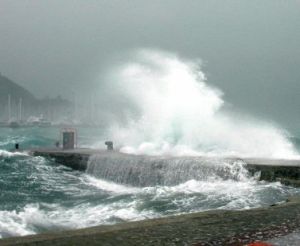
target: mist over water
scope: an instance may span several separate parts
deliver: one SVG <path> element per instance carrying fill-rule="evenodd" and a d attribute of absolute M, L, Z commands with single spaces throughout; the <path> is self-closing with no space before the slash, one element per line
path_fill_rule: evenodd
<path fill-rule="evenodd" d="M 245 167 L 245 163 L 235 158 L 222 158 L 229 155 L 283 158 L 295 158 L 297 154 L 285 131 L 268 123 L 243 117 L 225 110 L 222 90 L 209 86 L 198 62 L 182 60 L 173 54 L 157 51 L 143 50 L 136 53 L 133 59 L 111 70 L 107 78 L 107 83 L 102 88 L 111 104 L 103 104 L 99 110 L 105 116 L 112 114 L 110 124 L 103 128 L 78 127 L 79 147 L 93 147 L 101 139 L 112 139 L 122 152 L 144 155 L 135 156 L 112 152 L 90 157 L 86 172 L 75 171 L 60 165 L 53 160 L 10 151 L 15 143 L 19 143 L 22 149 L 53 146 L 58 137 L 59 129 L 55 127 L 38 128 L 34 127 L 11 129 L 2 127 L 0 134 L 0 238 L 32 234 L 131 221 L 195 212 L 220 209 L 239 210 L 267 206 L 285 201 L 289 196 L 299 194 L 299 189 L 285 186 L 277 182 L 270 183 L 259 180 L 259 172 L 252 177 Z"/>
<path fill-rule="evenodd" d="M 299 189 L 285 186 L 277 182 L 270 183 L 258 180 L 258 176 L 252 177 L 244 166 L 244 162 L 231 158 L 227 159 L 183 156 L 179 157 L 161 156 L 135 156 L 114 153 L 91 157 L 86 172 L 79 172 L 60 165 L 53 160 L 9 151 L 17 141 L 22 148 L 46 146 L 52 146 L 58 136 L 59 128 L 50 127 L 42 128 L 1 128 L 0 136 L 0 238 L 79 228 L 146 219 L 179 214 L 219 209 L 237 210 L 265 206 L 284 201 L 290 196 L 299 194 Z M 92 146 L 104 130 L 84 127 L 78 129 L 80 146 Z"/>
<path fill-rule="evenodd" d="M 121 146 L 121 151 L 134 154 L 165 155 L 228 155 L 275 158 L 296 158 L 298 154 L 293 145 L 288 139 L 288 132 L 261 120 L 256 120 L 252 117 L 226 111 L 224 107 L 223 92 L 209 85 L 198 61 L 189 61 L 181 59 L 177 55 L 160 51 L 150 50 L 139 50 L 125 63 L 111 70 L 107 79 L 108 83 L 101 88 L 106 91 L 111 101 L 120 112 L 125 120 L 114 120 L 108 130 L 110 138 Z"/>

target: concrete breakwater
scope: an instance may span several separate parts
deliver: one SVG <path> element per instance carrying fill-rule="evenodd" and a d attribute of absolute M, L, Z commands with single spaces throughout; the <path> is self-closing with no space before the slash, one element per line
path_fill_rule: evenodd
<path fill-rule="evenodd" d="M 56 232 L 23 237 L 11 238 L 0 240 L 0 245 L 49 245 L 53 246 L 58 245 L 198 245 L 243 245 L 258 240 L 264 241 L 279 236 L 285 235 L 300 227 L 300 198 L 294 197 L 289 199 L 283 204 L 272 205 L 271 207 L 238 211 L 226 211 L 222 210 L 196 213 L 175 216 L 163 218 L 133 222 L 123 223 L 110 226 L 100 226 L 70 231 Z"/>
<path fill-rule="evenodd" d="M 53 158 L 56 162 L 72 168 L 76 170 L 81 170 L 83 171 L 87 169 L 90 158 L 94 156 L 97 156 L 107 160 L 112 160 L 117 158 L 140 163 L 147 161 L 147 163 L 154 172 L 157 169 L 161 169 L 166 162 L 171 160 L 174 162 L 178 162 L 186 157 L 155 157 L 130 155 L 121 153 L 116 151 L 103 151 L 88 149 L 61 150 L 59 149 L 40 149 L 38 150 L 31 150 L 30 153 L 35 156 L 42 156 L 48 158 Z M 222 160 L 232 162 L 237 161 L 241 161 L 244 163 L 244 167 L 253 175 L 258 172 L 260 173 L 260 179 L 267 181 L 279 181 L 284 184 L 293 186 L 300 187 L 300 160 L 289 160 L 254 158 L 247 158 L 228 157 L 220 159 Z M 217 159 L 210 157 L 187 157 L 191 160 L 195 159 L 195 160 L 209 163 L 211 161 Z"/>
<path fill-rule="evenodd" d="M 98 226 L 84 229 L 68 231 L 59 231 L 64 228 L 56 229 L 50 233 L 0 240 L 0 245 L 133 245 L 242 245 L 257 240 L 263 241 L 292 232 L 300 227 L 300 198 L 294 197 L 280 203 L 260 208 L 240 211 L 222 210 L 185 214 L 135 222 L 121 223 L 109 226 Z M 179 173 L 183 176 L 197 174 L 204 172 L 202 176 L 207 176 L 214 172 L 223 174 L 225 178 L 234 179 L 234 174 L 230 168 L 228 173 L 226 167 L 234 165 L 239 168 L 239 164 L 247 168 L 246 173 L 254 174 L 258 172 L 267 180 L 279 180 L 283 182 L 283 178 L 299 181 L 299 162 L 286 160 L 249 159 L 243 160 L 239 158 L 220 158 L 221 169 L 216 168 L 208 169 L 209 165 L 218 164 L 218 158 L 195 157 L 178 157 L 136 156 L 124 154 L 114 151 L 99 151 L 87 149 L 63 150 L 57 149 L 49 150 L 32 150 L 30 154 L 55 159 L 57 162 L 75 169 L 88 171 L 93 166 L 94 171 L 114 165 L 116 169 L 104 170 L 104 174 L 111 170 L 117 172 L 116 176 L 126 176 L 126 171 L 134 176 L 136 171 L 139 177 L 145 168 L 147 175 L 145 180 L 151 179 L 155 182 L 161 182 L 161 177 L 165 178 L 170 176 L 159 176 L 167 171 L 171 173 L 171 179 L 178 177 L 173 174 Z M 237 169 L 238 174 L 243 173 L 244 169 Z M 133 169 L 141 165 L 144 169 Z M 142 179 L 142 186 L 147 185 Z M 187 165 L 186 169 L 180 168 Z M 182 171 L 188 170 L 187 174 Z"/>

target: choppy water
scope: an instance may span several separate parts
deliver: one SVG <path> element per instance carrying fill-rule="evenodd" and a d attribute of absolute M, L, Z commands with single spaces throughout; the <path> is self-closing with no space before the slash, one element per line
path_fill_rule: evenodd
<path fill-rule="evenodd" d="M 74 171 L 45 158 L 33 157 L 19 153 L 13 153 L 9 151 L 17 141 L 24 148 L 46 146 L 51 146 L 59 136 L 59 130 L 54 128 L 34 128 L 14 129 L 0 128 L 0 237 L 7 237 L 21 235 L 33 234 L 41 232 L 73 228 L 77 228 L 145 219 L 177 214 L 216 209 L 245 209 L 269 205 L 283 201 L 292 194 L 300 194 L 300 189 L 290 188 L 277 183 L 270 183 L 257 181 L 257 177 L 250 177 L 244 168 L 242 162 L 227 162 L 217 159 L 212 163 L 205 163 L 200 158 L 197 160 L 181 159 L 181 161 L 169 161 L 163 158 L 157 159 L 146 158 L 138 160 L 122 159 L 102 159 L 96 156 L 91 159 L 88 170 L 84 172 Z M 80 141 L 85 146 L 93 146 L 101 136 L 101 130 L 89 129 L 79 129 Z M 159 165 L 156 173 L 151 172 L 149 165 Z"/>

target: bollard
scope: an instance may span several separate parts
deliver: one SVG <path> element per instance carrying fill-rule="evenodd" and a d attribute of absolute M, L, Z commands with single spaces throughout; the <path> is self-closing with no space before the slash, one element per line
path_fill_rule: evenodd
<path fill-rule="evenodd" d="M 114 150 L 113 149 L 113 142 L 111 141 L 106 141 L 105 144 L 107 146 L 107 150 L 110 151 Z"/>

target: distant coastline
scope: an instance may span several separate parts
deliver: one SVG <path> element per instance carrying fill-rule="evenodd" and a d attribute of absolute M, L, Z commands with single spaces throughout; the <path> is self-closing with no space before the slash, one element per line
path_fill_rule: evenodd
<path fill-rule="evenodd" d="M 53 121 L 64 116 L 70 118 L 70 114 L 72 113 L 73 107 L 71 102 L 59 96 L 55 98 L 49 98 L 39 99 L 34 96 L 31 92 L 26 89 L 0 73 L 0 126 L 6 125 L 8 122 L 25 121 L 30 117 L 39 117 L 41 116 L 47 120 Z"/>

